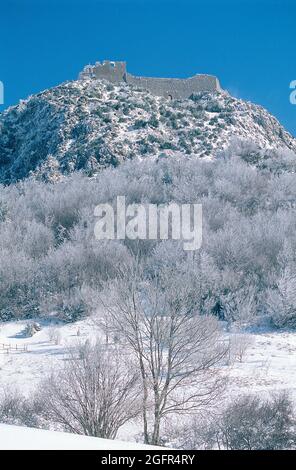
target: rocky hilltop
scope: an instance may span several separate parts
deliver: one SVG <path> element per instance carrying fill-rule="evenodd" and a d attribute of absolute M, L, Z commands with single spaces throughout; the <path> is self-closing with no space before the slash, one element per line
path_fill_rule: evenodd
<path fill-rule="evenodd" d="M 243 139 L 260 149 L 271 149 L 282 148 L 296 151 L 296 141 L 273 116 L 260 106 L 233 97 L 223 91 L 198 93 L 185 100 L 171 100 L 153 95 L 132 85 L 123 83 L 114 84 L 104 80 L 96 80 L 85 79 L 65 83 L 30 97 L 0 114 L 0 182 L 8 184 L 32 175 L 68 174 L 76 170 L 82 170 L 90 174 L 97 173 L 103 166 L 116 166 L 125 160 L 151 158 L 164 154 L 171 156 L 183 154 L 188 156 L 200 158 L 214 158 L 235 139 Z"/>

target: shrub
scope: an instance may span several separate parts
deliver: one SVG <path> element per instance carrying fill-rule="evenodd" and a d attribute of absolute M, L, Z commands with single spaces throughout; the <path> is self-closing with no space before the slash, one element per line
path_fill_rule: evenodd
<path fill-rule="evenodd" d="M 41 330 L 39 323 L 35 322 L 28 322 L 25 328 L 25 335 L 26 337 L 30 337 L 34 336 L 37 332 Z"/>
<path fill-rule="evenodd" d="M 61 342 L 61 338 L 62 340 L 61 334 L 58 328 L 54 327 L 49 327 L 47 331 L 48 336 L 49 340 L 55 344 L 55 345 L 59 345 Z"/>
<path fill-rule="evenodd" d="M 141 411 L 138 401 L 137 372 L 128 367 L 124 362 L 118 350 L 102 347 L 98 344 L 92 347 L 88 342 L 77 350 L 71 353 L 63 368 L 48 377 L 42 385 L 37 398 L 45 404 L 43 418 L 60 425 L 65 429 L 73 433 L 105 438 L 115 438 L 119 428 L 132 419 L 137 417 Z"/>
<path fill-rule="evenodd" d="M 292 402 L 286 394 L 281 394 L 265 400 L 257 396 L 245 396 L 236 400 L 228 406 L 220 418 L 216 431 L 220 445 L 227 449 L 256 450 L 274 450 L 295 448 L 296 443 L 294 429 L 296 422 Z"/>
<path fill-rule="evenodd" d="M 235 399 L 226 408 L 219 416 L 211 416 L 206 419 L 199 420 L 196 418 L 188 424 L 182 427 L 173 433 L 173 445 L 180 448 L 193 449 L 213 449 L 244 450 L 269 450 L 292 449 L 296 448 L 295 428 L 296 422 L 292 401 L 284 392 L 267 399 L 260 398 L 258 395 L 248 395 Z"/>
<path fill-rule="evenodd" d="M 0 423 L 28 426 L 31 427 L 38 427 L 39 419 L 38 417 L 39 413 L 38 405 L 32 400 L 27 399 L 16 390 L 7 389 L 0 393 Z"/>

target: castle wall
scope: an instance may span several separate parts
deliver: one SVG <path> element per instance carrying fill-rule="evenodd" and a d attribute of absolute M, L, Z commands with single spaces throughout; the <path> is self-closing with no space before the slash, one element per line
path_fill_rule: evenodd
<path fill-rule="evenodd" d="M 126 78 L 127 83 L 132 84 L 141 88 L 149 90 L 153 94 L 159 96 L 163 96 L 174 99 L 185 99 L 190 97 L 193 93 L 197 93 L 203 91 L 216 91 L 220 89 L 219 83 L 216 77 L 207 75 L 199 75 L 186 79 L 155 78 L 141 77 L 137 77 L 127 73 Z"/>
<path fill-rule="evenodd" d="M 86 66 L 79 76 L 80 79 L 89 78 L 100 79 L 104 79 L 113 83 L 124 82 L 128 83 L 149 91 L 156 96 L 162 96 L 173 99 L 185 99 L 190 97 L 193 93 L 197 93 L 203 91 L 219 91 L 221 88 L 218 80 L 215 76 L 205 75 L 198 75 L 185 79 L 166 78 L 140 77 L 134 76 L 126 72 L 126 62 L 117 62 L 105 61 L 102 63 L 98 62 L 93 66 Z"/>
<path fill-rule="evenodd" d="M 98 62 L 93 66 L 86 66 L 79 76 L 80 79 L 87 78 L 87 77 L 97 79 L 105 79 L 111 82 L 116 83 L 122 81 L 124 81 L 124 77 L 126 72 L 126 62 L 119 62 L 105 61 L 102 63 Z"/>

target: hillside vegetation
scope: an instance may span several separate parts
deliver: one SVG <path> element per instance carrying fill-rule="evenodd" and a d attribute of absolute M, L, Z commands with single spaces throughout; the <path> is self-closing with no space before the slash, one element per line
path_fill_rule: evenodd
<path fill-rule="evenodd" d="M 186 281 L 194 296 L 199 299 L 199 314 L 211 313 L 221 319 L 249 323 L 260 318 L 269 318 L 275 326 L 295 326 L 296 310 L 295 274 L 296 270 L 296 241 L 295 236 L 296 214 L 295 155 L 290 152 L 273 152 L 265 155 L 258 166 L 248 163 L 258 154 L 246 144 L 235 143 L 219 160 L 207 161 L 185 157 L 162 157 L 153 160 L 128 162 L 114 169 L 106 169 L 91 178 L 77 172 L 53 184 L 30 179 L 0 189 L 0 320 L 51 315 L 70 321 L 89 315 L 97 306 L 97 299 L 106 281 L 117 277 L 119 267 L 132 265 L 136 260 L 143 265 L 143 276 L 147 279 L 157 270 L 167 266 L 173 277 L 186 274 Z M 117 195 L 125 195 L 128 203 L 148 202 L 159 204 L 172 202 L 203 204 L 203 247 L 190 258 L 179 241 L 96 240 L 93 231 L 95 221 L 94 206 L 101 202 L 114 202 Z"/>

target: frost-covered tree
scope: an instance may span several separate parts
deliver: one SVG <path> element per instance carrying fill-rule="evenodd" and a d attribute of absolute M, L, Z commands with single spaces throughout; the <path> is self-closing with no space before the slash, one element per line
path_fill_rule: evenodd
<path fill-rule="evenodd" d="M 278 327 L 289 327 L 296 328 L 296 279 L 295 272 L 291 272 L 290 268 L 285 268 L 278 280 L 275 288 L 269 290 L 267 300 L 268 307 L 273 324 Z"/>
<path fill-rule="evenodd" d="M 44 418 L 61 425 L 65 429 L 73 433 L 105 438 L 115 438 L 119 428 L 132 419 L 137 417 L 140 410 L 138 396 L 137 373 L 123 361 L 120 352 L 114 348 L 110 349 L 97 343 L 94 347 L 87 343 L 71 353 L 63 368 L 52 373 L 44 382 L 41 387 L 38 398 L 46 404 L 43 413 Z"/>
<path fill-rule="evenodd" d="M 290 397 L 285 392 L 272 395 L 268 398 L 263 398 L 257 395 L 246 395 L 235 398 L 219 412 L 217 409 L 215 413 L 195 417 L 184 425 L 177 426 L 171 434 L 171 439 L 175 447 L 183 449 L 205 449 L 238 450 L 287 450 L 296 448 L 296 442 L 294 429 L 296 423 L 294 405 Z"/>
<path fill-rule="evenodd" d="M 187 414 L 203 408 L 212 406 L 216 398 L 220 396 L 224 381 L 218 371 L 218 365 L 226 353 L 227 347 L 221 341 L 218 321 L 212 316 L 200 315 L 198 296 L 194 295 L 188 273 L 181 271 L 175 272 L 165 269 L 160 273 L 154 273 L 154 277 L 145 279 L 141 266 L 137 265 L 121 270 L 116 280 L 106 286 L 106 294 L 102 299 L 103 306 L 109 314 L 110 321 L 113 330 L 121 335 L 123 343 L 130 351 L 136 363 L 142 386 L 142 411 L 145 443 L 157 444 L 161 443 L 161 422 L 171 414 Z M 149 422 L 151 413 L 154 418 L 151 430 Z M 113 295 L 109 294 L 112 287 Z"/>
<path fill-rule="evenodd" d="M 284 393 L 265 400 L 256 396 L 246 396 L 237 399 L 226 408 L 219 420 L 215 421 L 218 425 L 213 424 L 217 434 L 217 443 L 224 448 L 234 450 L 274 450 L 295 448 L 296 443 L 294 434 L 295 416 L 291 399 Z"/>

